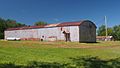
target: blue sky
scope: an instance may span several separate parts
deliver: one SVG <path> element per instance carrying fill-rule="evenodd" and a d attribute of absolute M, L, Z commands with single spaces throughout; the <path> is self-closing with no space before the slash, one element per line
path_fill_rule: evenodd
<path fill-rule="evenodd" d="M 98 27 L 103 24 L 104 24 L 104 16 L 107 16 L 108 24 L 109 27 L 120 24 L 120 0 L 0 0 L 0 17 L 7 19 L 13 19 L 18 21 L 19 22 L 24 23 L 29 25 L 33 25 L 34 22 L 40 21 L 44 21 L 50 23 L 54 23 L 68 21 L 77 21 L 87 19 L 93 21 L 97 26 Z"/>

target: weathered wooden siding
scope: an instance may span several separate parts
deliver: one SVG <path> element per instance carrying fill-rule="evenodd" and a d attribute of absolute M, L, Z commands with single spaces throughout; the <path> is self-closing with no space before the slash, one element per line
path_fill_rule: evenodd
<path fill-rule="evenodd" d="M 80 41 L 81 42 L 96 42 L 96 28 L 92 23 L 88 22 L 84 22 L 84 23 L 80 25 L 80 32 L 79 30 L 80 34 L 80 39 L 79 37 Z"/>

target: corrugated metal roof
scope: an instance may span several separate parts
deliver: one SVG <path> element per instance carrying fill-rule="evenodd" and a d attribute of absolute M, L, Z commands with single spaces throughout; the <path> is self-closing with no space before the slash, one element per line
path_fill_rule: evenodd
<path fill-rule="evenodd" d="M 43 27 L 55 27 L 59 25 L 61 23 L 56 23 L 58 24 L 49 24 Z"/>
<path fill-rule="evenodd" d="M 23 27 L 13 28 L 9 28 L 6 30 L 18 30 L 31 29 L 35 29 L 40 28 L 44 28 L 44 26 L 25 26 L 27 27 Z"/>
<path fill-rule="evenodd" d="M 18 30 L 31 29 L 43 28 L 56 27 L 71 26 L 80 26 L 81 24 L 82 23 L 86 21 L 92 22 L 88 20 L 82 20 L 84 21 L 71 22 L 66 22 L 54 24 L 50 24 L 41 26 L 29 26 L 16 28 L 10 28 L 6 30 Z M 93 23 L 93 24 L 95 27 L 97 26 Z"/>
<path fill-rule="evenodd" d="M 78 22 L 64 22 L 57 25 L 58 27 L 67 26 L 78 26 L 82 23 L 80 21 Z"/>

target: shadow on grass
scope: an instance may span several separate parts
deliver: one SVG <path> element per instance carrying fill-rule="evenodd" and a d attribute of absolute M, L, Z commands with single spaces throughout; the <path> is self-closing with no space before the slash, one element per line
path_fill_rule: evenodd
<path fill-rule="evenodd" d="M 97 57 L 86 56 L 84 57 L 71 58 L 73 62 L 73 65 L 74 63 L 76 67 L 85 68 L 120 68 L 120 58 L 113 59 L 107 60 L 103 60 Z"/>
<path fill-rule="evenodd" d="M 5 64 L 0 64 L 0 68 L 120 68 L 120 58 L 113 59 L 109 60 L 103 60 L 97 57 L 85 56 L 81 57 L 73 58 L 69 58 L 74 62 L 68 63 L 62 63 L 52 62 L 54 63 L 46 62 L 38 62 L 34 61 L 30 62 L 25 66 L 12 64 L 13 63 Z"/>
<path fill-rule="evenodd" d="M 63 68 L 68 67 L 69 64 L 64 64 L 53 62 L 54 63 L 46 62 L 39 62 L 33 61 L 29 63 L 25 66 L 23 65 L 16 65 L 13 63 L 0 64 L 0 68 Z"/>
<path fill-rule="evenodd" d="M 5 64 L 0 64 L 0 68 L 22 68 L 24 66 L 19 66 L 12 63 L 3 63 Z"/>
<path fill-rule="evenodd" d="M 99 42 L 85 42 L 87 43 L 91 43 L 92 44 L 97 43 L 101 43 Z"/>

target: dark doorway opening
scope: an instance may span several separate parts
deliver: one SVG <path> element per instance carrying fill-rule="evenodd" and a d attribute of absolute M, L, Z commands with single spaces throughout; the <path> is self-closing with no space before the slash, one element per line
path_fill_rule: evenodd
<path fill-rule="evenodd" d="M 63 32 L 63 33 L 65 37 L 65 41 L 68 42 L 66 41 L 71 41 L 70 38 L 70 33 L 68 33 L 64 31 Z"/>

